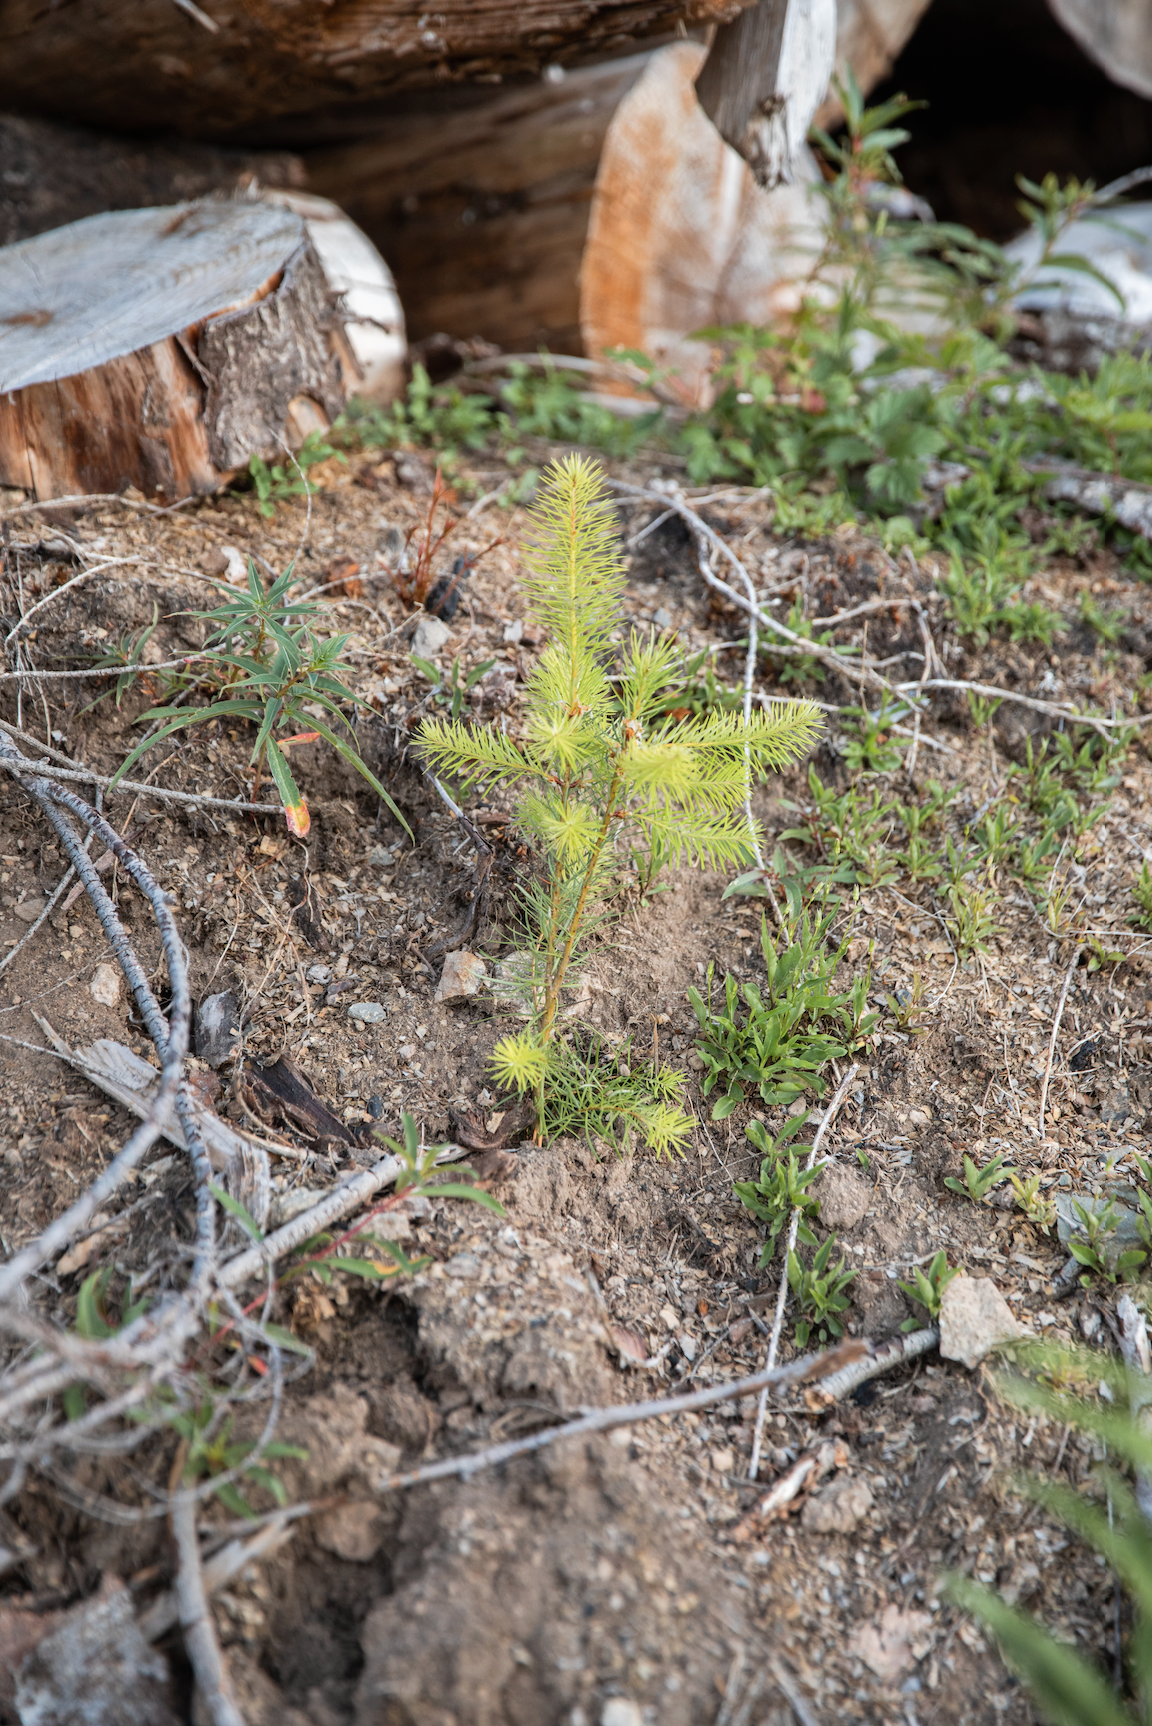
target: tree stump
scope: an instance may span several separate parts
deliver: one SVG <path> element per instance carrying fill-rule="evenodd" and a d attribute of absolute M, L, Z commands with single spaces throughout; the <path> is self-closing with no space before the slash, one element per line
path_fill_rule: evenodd
<path fill-rule="evenodd" d="M 253 454 L 274 458 L 333 420 L 359 376 L 325 275 L 298 213 L 258 202 L 202 202 L 94 216 L 0 250 L 0 484 L 25 488 L 38 499 L 137 489 L 165 501 L 212 492 L 246 465 Z"/>

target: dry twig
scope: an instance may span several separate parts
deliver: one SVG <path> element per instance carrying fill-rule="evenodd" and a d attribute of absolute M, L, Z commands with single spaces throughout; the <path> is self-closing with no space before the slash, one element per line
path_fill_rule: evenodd
<path fill-rule="evenodd" d="M 1046 1105 L 1053 1066 L 1056 1043 L 1071 983 L 1083 949 L 1078 945 L 1074 950 L 1066 972 L 1053 1023 L 1046 1058 L 1038 1111 L 1038 1133 L 1040 1140 L 1044 1139 Z"/>
<path fill-rule="evenodd" d="M 938 1341 L 937 1331 L 922 1333 L 931 1339 L 916 1347 L 917 1337 L 905 1338 L 903 1353 L 873 1357 L 870 1342 L 851 1338 L 815 1355 L 804 1355 L 782 1367 L 765 1368 L 756 1374 L 682 1395 L 588 1411 L 579 1418 L 517 1440 L 511 1440 L 459 1457 L 449 1458 L 385 1478 L 378 1484 L 379 1491 L 398 1490 L 435 1480 L 457 1476 L 467 1479 L 481 1469 L 496 1466 L 549 1445 L 558 1440 L 597 1434 L 642 1421 L 690 1412 L 757 1392 L 778 1391 L 801 1385 L 823 1386 L 835 1382 L 835 1376 L 858 1362 L 862 1366 L 874 1357 L 881 1362 L 876 1372 L 889 1370 L 910 1354 L 923 1352 Z M 875 1375 L 865 1372 L 858 1382 Z"/>
<path fill-rule="evenodd" d="M 794 1209 L 792 1213 L 766 1362 L 766 1371 L 774 1366 L 781 1334 L 788 1287 L 787 1260 L 795 1248 L 799 1222 L 799 1209 Z M 825 1133 L 839 1110 L 858 1071 L 857 1063 L 853 1063 L 840 1082 L 827 1107 L 815 1134 L 805 1169 L 810 1170 L 814 1165 Z M 749 1480 L 757 1479 L 767 1408 L 767 1385 L 764 1386 L 758 1407 L 749 1470 Z"/>
<path fill-rule="evenodd" d="M 218 809 L 226 813 L 255 813 L 283 815 L 281 805 L 253 803 L 239 799 L 231 800 L 216 798 L 206 794 L 181 792 L 127 779 L 120 779 L 113 785 L 111 778 L 84 767 L 49 745 L 39 741 L 18 728 L 0 720 L 0 730 L 9 737 L 47 756 L 55 767 L 54 778 L 62 781 L 94 785 L 103 791 L 115 794 L 135 792 L 159 799 L 193 806 Z M 15 761 L 30 772 L 43 772 L 47 764 L 42 761 L 31 761 L 23 757 L 14 757 Z"/>
<path fill-rule="evenodd" d="M 186 1649 L 201 1697 L 213 1726 L 244 1726 L 218 1640 L 205 1589 L 196 1526 L 196 1498 L 179 1492 L 172 1498 L 171 1525 L 178 1556 L 176 1591 L 180 1624 Z"/>

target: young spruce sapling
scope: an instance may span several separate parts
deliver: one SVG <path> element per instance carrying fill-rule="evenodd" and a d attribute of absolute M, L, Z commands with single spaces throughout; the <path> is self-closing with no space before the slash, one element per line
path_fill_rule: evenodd
<path fill-rule="evenodd" d="M 606 918 L 618 853 L 660 854 L 670 862 L 700 861 L 713 866 L 748 866 L 754 837 L 743 807 L 749 775 L 780 768 L 807 751 L 820 731 L 820 711 L 807 700 L 782 701 L 744 721 L 739 713 L 714 711 L 677 721 L 668 714 L 668 692 L 681 673 L 678 645 L 633 633 L 622 650 L 617 647 L 625 586 L 613 510 L 594 465 L 575 455 L 552 464 L 541 481 L 535 513 L 536 536 L 522 581 L 548 642 L 528 681 L 526 718 L 520 737 L 439 715 L 425 720 L 419 735 L 423 753 L 434 768 L 466 785 L 514 784 L 520 789 L 517 820 L 537 859 L 537 871 L 523 894 L 528 935 L 522 986 L 531 997 L 532 1019 L 524 1031 L 501 1039 L 494 1056 L 495 1075 L 506 1088 L 535 1096 L 540 1137 L 573 1125 L 572 1099 L 583 1097 L 581 1127 L 614 1139 L 617 1121 L 636 1130 L 659 1155 L 682 1148 L 691 1120 L 677 1104 L 679 1081 L 666 1071 L 623 1072 L 634 1083 L 620 1087 L 621 1063 L 608 1061 L 596 1039 L 583 1052 L 578 1034 L 561 1035 L 557 1019 L 564 989 L 573 983 L 582 942 Z M 618 674 L 610 675 L 609 663 L 618 652 Z"/>

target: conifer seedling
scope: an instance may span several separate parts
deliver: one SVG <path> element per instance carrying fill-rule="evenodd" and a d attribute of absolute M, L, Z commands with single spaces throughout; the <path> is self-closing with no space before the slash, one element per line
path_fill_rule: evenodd
<path fill-rule="evenodd" d="M 604 920 L 618 852 L 726 866 L 750 864 L 754 837 L 744 807 L 748 776 L 778 769 L 811 747 L 822 721 L 813 703 L 791 699 L 753 715 L 746 725 L 740 713 L 712 712 L 676 722 L 667 715 L 667 692 L 681 672 L 677 644 L 631 633 L 617 675 L 609 675 L 625 588 L 614 517 L 595 466 L 572 455 L 550 466 L 540 484 L 533 543 L 522 580 L 548 643 L 528 681 L 526 720 L 521 737 L 442 716 L 425 720 L 419 735 L 423 753 L 436 770 L 467 786 L 513 784 L 520 790 L 516 819 L 537 860 L 536 874 L 523 895 L 528 935 L 521 984 L 531 997 L 532 1019 L 525 1030 L 500 1040 L 493 1068 L 503 1087 L 535 1096 L 541 1138 L 575 1125 L 615 1140 L 619 1123 L 636 1131 L 658 1155 L 682 1149 L 692 1122 L 679 1106 L 679 1076 L 605 1056 L 603 1043 L 562 1032 L 557 1016 L 588 934 Z"/>

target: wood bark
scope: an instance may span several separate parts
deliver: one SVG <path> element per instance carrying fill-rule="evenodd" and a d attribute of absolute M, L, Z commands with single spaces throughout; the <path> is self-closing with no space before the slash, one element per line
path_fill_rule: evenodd
<path fill-rule="evenodd" d="M 259 127 L 262 141 L 269 122 L 279 117 L 345 113 L 399 90 L 537 76 L 546 65 L 609 56 L 646 37 L 668 36 L 680 26 L 714 23 L 735 15 L 743 0 L 441 0 L 433 11 L 420 0 L 204 0 L 198 9 L 207 24 L 170 0 L 71 0 L 65 5 L 45 6 L 42 0 L 0 0 L 0 107 L 92 123 L 114 130 L 173 130 L 189 137 L 221 137 Z"/>
<path fill-rule="evenodd" d="M 640 77 L 651 56 L 635 55 L 570 73 L 562 80 L 491 92 L 450 92 L 422 104 L 412 98 L 360 140 L 305 156 L 310 187 L 339 203 L 380 250 L 393 272 L 412 340 L 443 332 L 463 339 L 480 334 L 513 352 L 545 345 L 557 351 L 580 352 L 578 275 L 588 226 L 588 214 L 605 134 L 621 99 Z"/>
<path fill-rule="evenodd" d="M 586 352 L 594 358 L 617 346 L 642 350 L 670 369 L 668 384 L 689 405 L 705 404 L 711 347 L 690 336 L 706 326 L 742 322 L 770 324 L 795 308 L 813 254 L 821 244 L 820 207 L 809 193 L 817 168 L 809 155 L 794 184 L 783 184 L 768 192 L 757 186 L 747 163 L 724 143 L 696 100 L 695 84 L 704 51 L 698 44 L 684 43 L 653 56 L 645 73 L 615 114 L 602 157 L 581 273 L 581 321 Z"/>
<path fill-rule="evenodd" d="M 347 387 L 359 378 L 322 269 L 298 214 L 259 203 L 203 203 L 96 216 L 7 248 L 0 255 L 0 483 L 25 488 L 38 498 L 120 490 L 130 485 L 166 500 L 212 491 L 256 455 L 275 457 L 314 427 L 325 427 L 344 404 Z"/>
<path fill-rule="evenodd" d="M 791 179 L 812 118 L 828 87 L 834 65 L 837 19 L 835 0 L 762 0 L 717 30 L 696 85 L 700 105 L 724 141 L 748 162 L 758 183 L 767 188 Z"/>

